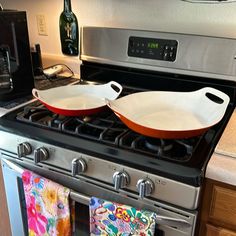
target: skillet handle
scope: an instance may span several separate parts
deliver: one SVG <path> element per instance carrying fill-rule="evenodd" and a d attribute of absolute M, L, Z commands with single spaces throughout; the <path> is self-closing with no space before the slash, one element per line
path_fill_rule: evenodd
<path fill-rule="evenodd" d="M 206 87 L 202 89 L 202 91 L 207 99 L 214 103 L 216 105 L 214 106 L 219 106 L 226 107 L 228 104 L 230 100 L 228 95 L 221 91 L 210 87 Z"/>
<path fill-rule="evenodd" d="M 40 99 L 39 95 L 38 94 L 38 90 L 34 88 L 33 90 L 32 88 L 32 93 L 35 98 Z"/>
<path fill-rule="evenodd" d="M 117 98 L 119 96 L 122 91 L 123 88 L 122 87 L 120 84 L 114 81 L 111 81 L 105 85 L 108 86 L 113 90 L 113 94 L 115 91 L 116 97 Z"/>

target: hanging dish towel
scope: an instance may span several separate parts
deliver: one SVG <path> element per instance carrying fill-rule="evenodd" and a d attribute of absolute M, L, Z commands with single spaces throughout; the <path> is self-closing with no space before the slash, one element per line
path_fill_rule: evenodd
<path fill-rule="evenodd" d="M 117 203 L 111 202 L 101 199 L 95 197 L 90 198 L 90 235 L 95 236 L 93 235 L 110 236 L 127 236 L 134 235 L 139 236 L 150 236 L 154 235 L 155 227 L 155 222 L 156 214 L 152 212 L 144 210 L 139 210 L 134 208 L 130 206 L 124 205 Z"/>
<path fill-rule="evenodd" d="M 71 234 L 70 210 L 69 205 L 69 189 L 62 186 L 48 179 L 42 177 L 30 171 L 27 170 L 22 173 L 22 179 L 24 188 L 26 204 L 28 221 L 28 226 L 29 236 L 70 236 Z"/>

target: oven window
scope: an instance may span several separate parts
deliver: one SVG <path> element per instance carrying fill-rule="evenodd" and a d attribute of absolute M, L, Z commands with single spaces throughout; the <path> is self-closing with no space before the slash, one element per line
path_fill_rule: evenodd
<path fill-rule="evenodd" d="M 89 234 L 89 210 L 88 206 L 86 206 L 82 204 L 76 202 L 75 205 L 75 234 L 73 235 L 88 236 Z"/>

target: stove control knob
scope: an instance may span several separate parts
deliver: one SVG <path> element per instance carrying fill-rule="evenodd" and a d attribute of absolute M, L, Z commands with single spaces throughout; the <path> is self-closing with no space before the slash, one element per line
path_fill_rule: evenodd
<path fill-rule="evenodd" d="M 34 152 L 34 160 L 35 164 L 39 163 L 39 162 L 47 160 L 49 158 L 49 154 L 47 149 L 43 147 L 39 147 L 41 148 L 37 148 Z"/>
<path fill-rule="evenodd" d="M 130 178 L 128 174 L 127 173 L 123 171 L 121 172 L 118 171 L 114 173 L 113 178 L 113 182 L 115 190 L 117 190 L 118 192 L 118 190 L 123 188 L 127 186 L 130 182 Z"/>
<path fill-rule="evenodd" d="M 19 144 L 18 144 L 17 148 L 17 152 L 18 158 L 19 158 L 23 157 L 32 153 L 32 149 L 30 144 L 28 142 L 24 142 Z"/>
<path fill-rule="evenodd" d="M 142 199 L 147 196 L 150 196 L 151 194 L 154 190 L 154 185 L 153 181 L 147 178 L 146 179 L 142 179 L 138 180 L 137 185 L 136 184 L 139 193 L 139 197 Z"/>
<path fill-rule="evenodd" d="M 76 158 L 72 160 L 72 167 L 71 172 L 72 176 L 75 176 L 76 174 L 80 174 L 85 172 L 87 168 L 86 162 L 81 158 L 77 159 L 79 158 Z"/>

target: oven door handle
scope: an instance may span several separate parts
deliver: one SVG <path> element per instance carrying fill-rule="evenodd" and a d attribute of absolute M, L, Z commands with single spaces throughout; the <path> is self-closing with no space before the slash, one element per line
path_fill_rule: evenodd
<path fill-rule="evenodd" d="M 184 219 L 176 218 L 169 217 L 161 215 L 156 215 L 156 220 L 157 224 L 165 225 L 173 227 L 182 228 L 192 227 L 191 226 L 191 224 L 185 220 Z"/>
<path fill-rule="evenodd" d="M 166 216 L 156 214 L 156 218 L 155 219 L 157 223 L 157 224 L 162 225 L 166 225 L 166 226 L 182 228 L 191 227 L 191 224 L 185 220 L 183 219 L 178 218 L 174 218 Z M 79 193 L 71 190 L 70 193 L 70 198 L 75 201 L 81 203 L 85 205 L 89 205 L 90 199 L 90 197 Z"/>
<path fill-rule="evenodd" d="M 157 224 L 170 226 L 171 227 L 176 227 L 180 228 L 191 227 L 191 225 L 190 223 L 183 219 L 169 217 L 161 215 L 156 215 L 156 219 Z M 69 195 L 71 199 L 77 202 L 88 206 L 90 201 L 90 197 L 74 191 L 72 190 L 70 190 L 70 195 Z M 12 169 L 18 176 L 21 176 L 24 171 L 24 169 L 18 165 L 15 164 L 8 160 L 4 158 L 2 158 L 3 163 L 8 165 L 8 167 Z"/>

